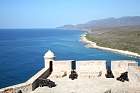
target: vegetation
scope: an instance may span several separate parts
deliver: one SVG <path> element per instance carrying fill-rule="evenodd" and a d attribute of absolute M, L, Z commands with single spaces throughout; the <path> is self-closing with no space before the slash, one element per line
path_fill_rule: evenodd
<path fill-rule="evenodd" d="M 111 48 L 124 50 L 138 53 L 140 54 L 140 27 L 117 27 L 113 28 L 100 29 L 96 30 L 98 29 L 94 30 L 96 29 L 90 31 L 87 35 L 86 38 L 87 36 L 87 40 L 88 39 L 96 43 L 97 43 L 97 45 L 105 47 L 107 47 Z"/>

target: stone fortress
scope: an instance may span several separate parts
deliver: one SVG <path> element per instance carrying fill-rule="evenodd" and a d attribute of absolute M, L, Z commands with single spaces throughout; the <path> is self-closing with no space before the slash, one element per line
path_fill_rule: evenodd
<path fill-rule="evenodd" d="M 37 73 L 35 75 L 25 82 L 20 84 L 15 85 L 0 89 L 0 93 L 85 93 L 89 92 L 94 93 L 140 93 L 140 67 L 139 67 L 137 62 L 128 60 L 107 61 L 105 60 L 86 60 L 82 61 L 64 60 L 55 60 L 55 56 L 53 52 L 49 50 L 45 53 L 44 58 L 45 64 L 44 68 Z M 49 79 L 56 83 L 56 86 L 51 88 L 50 88 L 47 86 L 40 87 L 39 80 L 40 79 Z M 122 72 L 123 73 L 127 71 L 128 73 L 128 75 L 129 81 L 126 81 L 122 82 L 115 79 L 120 76 Z M 75 62 L 74 67 L 76 72 L 78 76 L 77 79 L 72 80 L 68 77 L 71 73 L 73 66 L 72 67 L 73 63 L 71 62 Z M 106 76 L 108 68 L 112 71 L 114 78 L 106 78 Z"/>

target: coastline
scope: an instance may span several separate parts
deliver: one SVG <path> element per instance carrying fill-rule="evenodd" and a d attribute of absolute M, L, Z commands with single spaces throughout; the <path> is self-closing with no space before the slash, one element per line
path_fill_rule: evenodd
<path fill-rule="evenodd" d="M 86 34 L 88 33 L 85 33 L 80 36 L 80 41 L 85 44 L 86 47 L 89 48 L 94 48 L 98 49 L 105 50 L 113 52 L 127 55 L 133 57 L 140 57 L 140 55 L 137 53 L 132 52 L 123 50 L 115 49 L 105 47 L 99 46 L 94 42 L 91 41 L 86 38 Z"/>

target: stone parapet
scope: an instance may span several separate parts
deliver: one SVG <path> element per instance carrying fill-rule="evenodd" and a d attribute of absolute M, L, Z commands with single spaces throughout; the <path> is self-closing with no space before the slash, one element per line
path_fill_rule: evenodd
<path fill-rule="evenodd" d="M 49 68 L 46 68 L 46 67 L 41 70 L 27 81 L 24 83 L 19 84 L 12 86 L 1 89 L 0 88 L 0 93 L 19 93 L 17 92 L 22 91 L 22 93 L 29 93 L 34 90 L 34 89 L 38 87 L 38 78 L 58 78 L 69 77 L 70 74 L 72 69 L 71 68 L 71 61 L 73 60 L 60 60 L 56 61 L 53 61 L 53 71 L 50 75 Z M 75 71 L 77 72 L 78 76 L 78 78 L 105 78 L 106 70 L 107 72 L 106 68 L 107 64 L 106 60 L 84 60 L 82 61 L 76 61 L 76 67 Z M 130 81 L 131 82 L 133 81 L 140 82 L 140 67 L 138 67 L 138 63 L 134 61 L 124 60 L 120 60 L 116 61 L 111 61 L 111 69 L 115 77 L 115 78 L 120 76 L 121 73 L 128 71 L 128 73 Z"/>

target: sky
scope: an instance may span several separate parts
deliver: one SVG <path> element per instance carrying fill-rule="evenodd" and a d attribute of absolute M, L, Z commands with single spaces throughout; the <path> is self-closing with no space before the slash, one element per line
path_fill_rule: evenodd
<path fill-rule="evenodd" d="M 53 28 L 68 24 L 79 24 L 87 22 L 93 20 L 101 19 L 111 17 L 116 17 L 116 18 L 124 16 L 140 16 L 140 0 L 0 0 L 0 28 Z"/>

